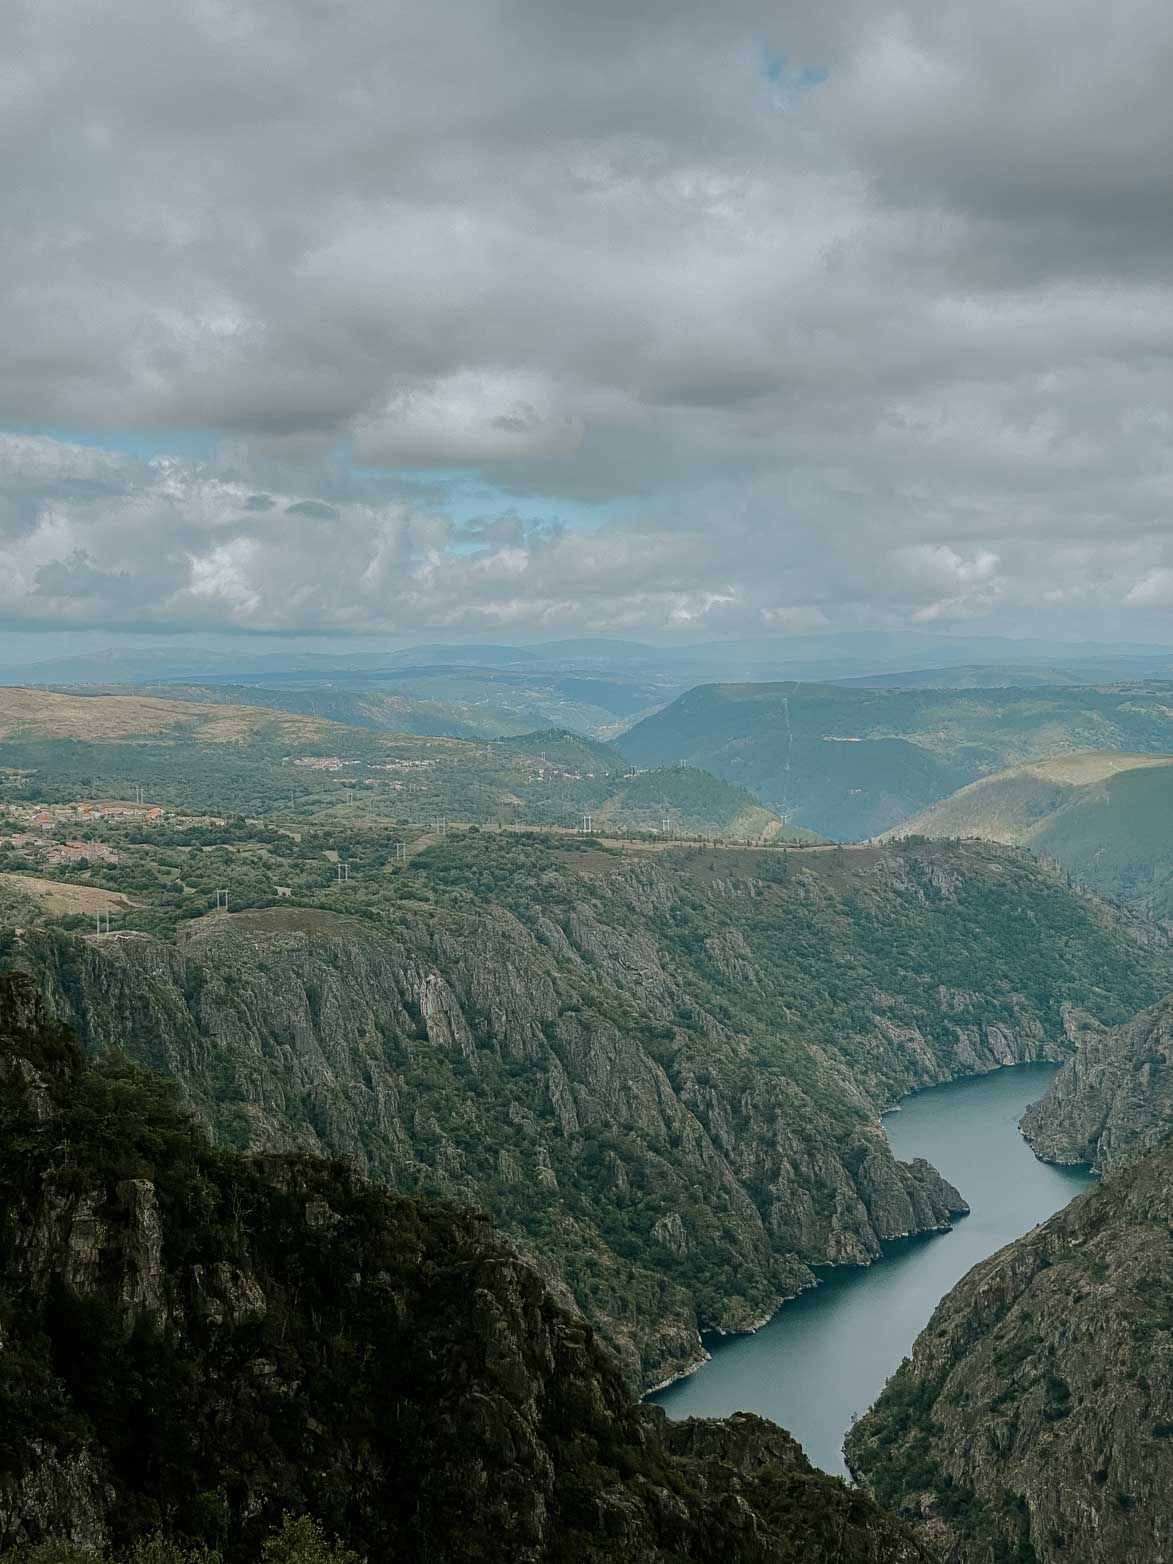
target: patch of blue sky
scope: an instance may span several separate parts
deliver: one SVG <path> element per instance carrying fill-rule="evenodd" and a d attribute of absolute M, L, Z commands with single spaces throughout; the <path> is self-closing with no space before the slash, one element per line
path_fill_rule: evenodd
<path fill-rule="evenodd" d="M 518 495 L 464 469 L 383 470 L 385 476 L 431 491 L 428 501 L 458 524 L 501 517 L 512 517 L 527 522 L 546 522 L 574 529 L 591 530 L 621 517 L 631 508 L 627 502 L 611 500 L 595 503 L 559 496 L 536 494 Z"/>
<path fill-rule="evenodd" d="M 797 96 L 815 89 L 827 81 L 829 73 L 825 67 L 808 65 L 796 66 L 783 54 L 764 49 L 762 53 L 762 70 L 767 80 L 781 92 Z"/>
<path fill-rule="evenodd" d="M 339 442 L 326 456 L 299 469 L 295 463 L 278 462 L 268 474 L 263 456 L 252 474 L 258 488 L 289 488 L 303 498 L 317 496 L 342 505 L 348 498 L 369 497 L 369 480 L 386 480 L 399 487 L 399 494 L 417 492 L 425 506 L 449 517 L 457 524 L 510 516 L 532 524 L 544 522 L 572 529 L 592 530 L 625 515 L 631 504 L 616 500 L 594 503 L 561 496 L 515 494 L 464 468 L 390 469 L 363 466 L 352 462 L 348 442 Z M 144 461 L 166 458 L 221 466 L 222 436 L 215 430 L 98 430 L 64 425 L 9 423 L 3 432 L 46 437 L 64 443 L 94 448 Z M 348 496 L 348 475 L 354 479 L 355 493 Z"/>
<path fill-rule="evenodd" d="M 172 457 L 193 461 L 205 461 L 214 457 L 220 439 L 214 432 L 201 430 L 169 430 L 157 432 L 122 430 L 98 430 L 51 424 L 28 424 L 17 422 L 4 425 L 4 433 L 44 437 L 67 444 L 90 447 L 143 460 Z"/>

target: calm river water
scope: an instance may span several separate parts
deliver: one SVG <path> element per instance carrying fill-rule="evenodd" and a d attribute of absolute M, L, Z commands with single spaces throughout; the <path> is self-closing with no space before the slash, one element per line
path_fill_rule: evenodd
<path fill-rule="evenodd" d="M 811 1460 L 831 1473 L 843 1473 L 841 1445 L 853 1415 L 865 1411 L 906 1354 L 940 1298 L 976 1263 L 1056 1211 L 1091 1182 L 1090 1174 L 1039 1163 L 1016 1128 L 1026 1106 L 1043 1094 L 1055 1067 L 1025 1065 L 927 1090 L 906 1099 L 884 1122 L 895 1154 L 904 1161 L 922 1155 L 961 1191 L 973 1210 L 949 1232 L 887 1245 L 884 1260 L 869 1267 L 826 1273 L 823 1285 L 785 1304 L 773 1320 L 754 1335 L 707 1342 L 714 1358 L 697 1372 L 654 1396 L 672 1417 L 723 1416 L 738 1410 L 754 1411 L 781 1424 L 800 1440 Z"/>

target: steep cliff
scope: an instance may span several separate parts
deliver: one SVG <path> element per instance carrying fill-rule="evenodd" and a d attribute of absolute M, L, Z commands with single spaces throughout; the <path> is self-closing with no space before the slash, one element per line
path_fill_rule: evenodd
<path fill-rule="evenodd" d="M 882 1501 L 922 1518 L 923 1534 L 957 1564 L 1156 1564 L 1173 1556 L 1173 1154 L 1168 1146 L 1117 1172 L 1044 1224 L 974 1268 L 942 1302 L 873 1410 L 854 1427 L 846 1443 L 850 1465 Z"/>
<path fill-rule="evenodd" d="M 1058 1073 L 1044 1097 L 1027 1111 L 1021 1129 L 1039 1158 L 1057 1163 L 1086 1163 L 1104 1171 L 1144 1154 L 1173 1134 L 1173 999 L 1165 999 L 1119 1027 L 1105 1029 L 1085 1017 L 1071 1016 L 1068 1026 L 1078 1049 Z"/>
<path fill-rule="evenodd" d="M 775 855 L 715 851 L 634 855 L 506 837 L 467 836 L 420 855 L 366 917 L 297 908 L 193 920 L 171 942 L 133 934 L 83 938 L 33 930 L 7 941 L 6 960 L 30 970 L 95 1052 L 114 1043 L 173 1076 L 222 1141 L 242 1147 L 327 1152 L 406 1192 L 439 1193 L 488 1210 L 571 1294 L 620 1355 L 633 1386 L 657 1383 L 700 1359 L 697 1328 L 746 1329 L 813 1280 L 813 1265 L 874 1260 L 884 1239 L 944 1225 L 964 1202 L 924 1164 L 897 1164 L 876 1117 L 906 1090 L 1018 1060 L 1062 1057 L 1068 1045 L 1059 1012 L 1067 1000 L 1114 1020 L 1120 992 L 1150 1000 L 1173 983 L 1169 947 L 1160 932 L 1129 921 L 1008 849 L 940 844 Z"/>
<path fill-rule="evenodd" d="M 209 1543 L 243 1564 L 286 1509 L 310 1513 L 363 1557 L 510 1564 L 698 1561 L 927 1564 L 927 1552 L 868 1499 L 813 1471 L 787 1434 L 755 1418 L 675 1425 L 631 1406 L 622 1377 L 583 1321 L 554 1300 L 538 1275 L 477 1216 L 446 1205 L 395 1196 L 331 1164 L 295 1156 L 257 1161 L 211 1147 L 193 1119 L 177 1109 L 170 1084 L 116 1056 L 87 1067 L 65 1030 L 45 1020 L 28 979 L 0 978 L 0 1548 L 57 1538 L 90 1548 L 122 1547 L 160 1528 L 181 1544 Z"/>

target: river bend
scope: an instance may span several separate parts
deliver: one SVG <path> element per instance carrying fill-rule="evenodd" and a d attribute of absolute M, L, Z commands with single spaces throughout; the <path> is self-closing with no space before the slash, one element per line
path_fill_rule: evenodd
<path fill-rule="evenodd" d="M 1026 1064 L 911 1095 L 884 1123 L 894 1151 L 902 1161 L 923 1155 L 962 1193 L 973 1209 L 951 1231 L 885 1245 L 885 1259 L 869 1267 L 824 1273 L 823 1285 L 785 1304 L 772 1321 L 753 1335 L 706 1342 L 714 1357 L 698 1371 L 652 1397 L 673 1417 L 727 1415 L 738 1410 L 753 1411 L 780 1423 L 800 1440 L 811 1460 L 829 1472 L 844 1473 L 841 1444 L 853 1417 L 866 1410 L 912 1345 L 939 1300 L 973 1265 L 1057 1211 L 1092 1180 L 1088 1173 L 1039 1163 L 1016 1128 L 1025 1108 L 1045 1091 L 1055 1067 Z"/>

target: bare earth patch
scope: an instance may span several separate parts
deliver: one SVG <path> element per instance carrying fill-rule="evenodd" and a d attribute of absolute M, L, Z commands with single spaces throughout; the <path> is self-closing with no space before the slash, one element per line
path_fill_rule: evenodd
<path fill-rule="evenodd" d="M 62 882 L 20 873 L 0 873 L 0 881 L 40 901 L 47 912 L 61 915 L 90 914 L 100 911 L 115 913 L 126 911 L 137 905 L 124 895 L 91 886 Z"/>

